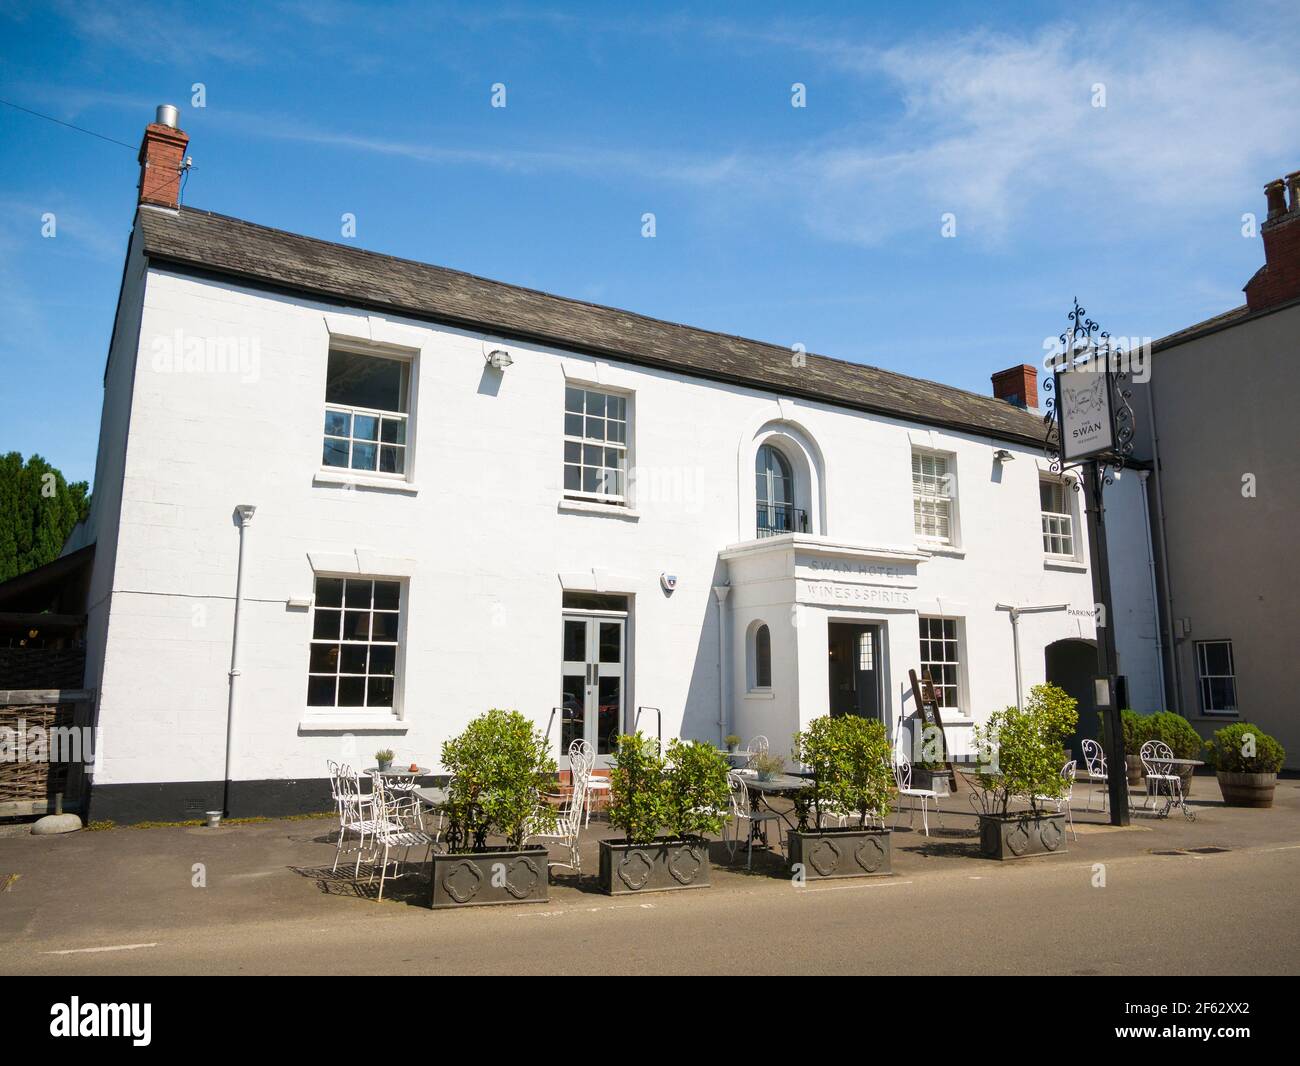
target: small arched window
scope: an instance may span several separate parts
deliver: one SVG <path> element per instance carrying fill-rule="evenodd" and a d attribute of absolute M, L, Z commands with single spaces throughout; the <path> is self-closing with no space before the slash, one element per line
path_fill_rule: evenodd
<path fill-rule="evenodd" d="M 757 451 L 755 464 L 756 486 L 756 534 L 760 537 L 792 532 L 806 532 L 806 516 L 800 521 L 801 512 L 794 508 L 794 479 L 789 461 L 773 445 L 763 445 Z"/>
<path fill-rule="evenodd" d="M 756 629 L 754 635 L 753 657 L 754 667 L 753 675 L 755 688 L 770 688 L 772 683 L 771 656 L 771 639 L 769 627 L 765 624 L 761 624 Z"/>

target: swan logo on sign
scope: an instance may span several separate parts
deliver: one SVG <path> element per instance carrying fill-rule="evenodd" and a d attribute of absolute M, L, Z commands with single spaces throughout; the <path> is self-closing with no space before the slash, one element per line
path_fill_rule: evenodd
<path fill-rule="evenodd" d="M 1094 456 L 1110 451 L 1114 444 L 1108 376 L 1101 367 L 1085 367 L 1057 372 L 1056 381 L 1060 418 L 1061 453 L 1065 460 L 1076 460 Z"/>

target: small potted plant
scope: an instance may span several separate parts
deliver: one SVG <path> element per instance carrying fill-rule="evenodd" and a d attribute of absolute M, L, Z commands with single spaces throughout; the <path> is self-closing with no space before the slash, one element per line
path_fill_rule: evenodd
<path fill-rule="evenodd" d="M 868 823 L 873 819 L 883 820 L 888 814 L 894 785 L 891 748 L 882 723 L 854 715 L 813 719 L 806 730 L 795 735 L 795 757 L 808 768 L 812 778 L 811 827 L 791 830 L 787 835 L 790 863 L 806 878 L 831 878 L 891 874 L 891 830 Z M 829 811 L 856 816 L 857 825 L 829 826 L 826 817 Z"/>
<path fill-rule="evenodd" d="M 1234 723 L 1217 731 L 1210 741 L 1205 742 L 1206 761 L 1215 770 L 1226 806 L 1266 808 L 1272 807 L 1277 775 L 1285 759 L 1285 750 L 1275 739 L 1250 723 Z"/>
<path fill-rule="evenodd" d="M 981 853 L 990 858 L 1008 859 L 1037 854 L 1065 852 L 1065 814 L 1049 810 L 1046 805 L 1062 795 L 1067 784 L 1061 776 L 1064 760 L 1063 740 L 1073 731 L 1077 722 L 1077 701 L 1056 685 L 1034 685 L 1022 710 L 1013 706 L 993 713 L 984 727 L 975 727 L 975 737 L 982 764 L 976 776 L 979 786 L 977 796 Z M 1028 810 L 1012 811 L 1009 806 L 1013 799 L 1028 803 Z"/>
<path fill-rule="evenodd" d="M 395 757 L 395 753 L 390 749 L 381 749 L 375 753 L 378 769 L 381 771 L 389 770 Z"/>
<path fill-rule="evenodd" d="M 761 752 L 752 759 L 750 766 L 756 771 L 758 780 L 763 781 L 769 781 L 778 776 L 784 771 L 785 763 L 784 757 L 766 752 Z"/>
<path fill-rule="evenodd" d="M 727 751 L 734 754 L 738 749 L 741 739 L 737 734 L 729 734 L 724 739 Z"/>
<path fill-rule="evenodd" d="M 713 747 L 702 742 L 671 739 L 665 760 L 654 741 L 638 733 L 618 737 L 618 749 L 611 768 L 609 823 L 624 832 L 624 840 L 600 840 L 599 884 L 604 892 L 614 895 L 673 889 L 708 887 L 710 866 L 707 834 L 719 834 L 729 812 L 730 796 L 725 758 Z"/>
<path fill-rule="evenodd" d="M 541 802 L 541 793 L 556 784 L 557 769 L 546 738 L 531 720 L 514 710 L 492 709 L 470 722 L 460 735 L 443 743 L 441 762 L 450 776 L 447 804 L 446 852 L 432 855 L 432 906 L 436 909 L 519 902 L 544 902 L 548 900 L 548 858 L 545 846 L 524 844 L 530 833 L 551 831 L 555 824 L 555 810 Z M 490 843 L 491 836 L 503 842 Z"/>

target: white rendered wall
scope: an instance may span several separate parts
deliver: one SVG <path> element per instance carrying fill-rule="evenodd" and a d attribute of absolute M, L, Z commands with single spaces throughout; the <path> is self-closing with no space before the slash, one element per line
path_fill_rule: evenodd
<path fill-rule="evenodd" d="M 220 779 L 223 775 L 227 683 L 238 533 L 230 515 L 238 503 L 258 506 L 248 536 L 234 775 L 238 780 L 324 776 L 325 760 L 344 751 L 343 724 L 331 732 L 310 721 L 305 704 L 310 615 L 285 603 L 313 593 L 310 556 L 355 560 L 363 572 L 406 579 L 401 723 L 356 738 L 354 762 L 387 745 L 436 768 L 441 743 L 488 706 L 516 707 L 544 724 L 559 697 L 562 587 L 598 589 L 632 595 L 630 703 L 662 707 L 665 734 L 717 739 L 719 710 L 717 611 L 710 587 L 729 578 L 718 552 L 752 536 L 752 452 L 769 422 L 793 426 L 820 450 L 824 533 L 833 540 L 912 552 L 911 447 L 915 444 L 955 452 L 961 508 L 961 550 L 919 564 L 914 609 L 963 619 L 967 717 L 950 731 L 959 750 L 972 721 L 1015 700 L 1009 619 L 995 604 L 1065 603 L 1075 608 L 1021 623 L 1025 687 L 1043 680 L 1043 646 L 1061 637 L 1093 637 L 1087 568 L 1045 567 L 1039 528 L 1038 451 L 734 387 L 404 320 L 382 318 L 153 270 L 145 290 L 100 708 L 103 737 L 97 783 Z M 416 351 L 413 493 L 317 484 L 329 330 Z M 563 400 L 566 377 L 633 393 L 633 464 L 643 472 L 631 519 L 561 509 Z M 733 721 L 743 716 L 783 751 L 791 731 L 826 708 L 825 624 L 871 613 L 831 604 L 803 608 L 811 635 L 801 646 L 774 640 L 774 695 L 764 708 L 747 699 L 741 654 L 746 624 L 733 595 L 729 603 Z M 256 369 L 165 371 L 153 366 L 154 338 L 182 335 L 256 340 Z M 889 714 L 911 713 L 906 670 L 916 664 L 916 616 L 911 609 L 886 611 Z M 506 347 L 515 363 L 502 374 L 484 369 L 484 351 Z M 675 594 L 660 590 L 661 571 L 679 575 Z M 1001 466 L 991 456 L 1004 446 L 1017 458 Z"/>

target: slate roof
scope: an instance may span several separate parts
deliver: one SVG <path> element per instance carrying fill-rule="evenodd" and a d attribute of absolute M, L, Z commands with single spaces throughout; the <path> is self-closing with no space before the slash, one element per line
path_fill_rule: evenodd
<path fill-rule="evenodd" d="M 803 367 L 792 366 L 792 351 L 785 347 L 677 324 L 625 311 L 543 293 L 453 270 L 299 235 L 184 206 L 178 212 L 141 208 L 138 219 L 145 254 L 153 261 L 359 307 L 392 312 L 497 335 L 653 367 L 1024 444 L 1042 444 L 1042 417 L 995 398 L 865 365 L 809 354 Z"/>

